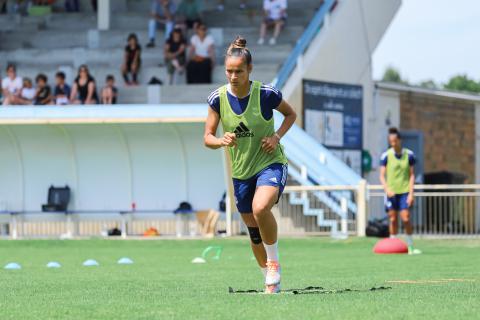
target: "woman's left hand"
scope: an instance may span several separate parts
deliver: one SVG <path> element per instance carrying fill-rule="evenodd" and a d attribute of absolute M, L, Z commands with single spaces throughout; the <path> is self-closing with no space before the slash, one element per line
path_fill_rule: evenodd
<path fill-rule="evenodd" d="M 265 152 L 270 154 L 271 153 L 275 150 L 279 142 L 279 141 L 278 137 L 274 135 L 274 136 L 262 138 L 262 148 Z"/>

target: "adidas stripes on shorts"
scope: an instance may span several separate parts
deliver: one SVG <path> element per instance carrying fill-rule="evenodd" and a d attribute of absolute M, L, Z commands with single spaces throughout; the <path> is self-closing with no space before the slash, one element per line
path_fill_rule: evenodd
<path fill-rule="evenodd" d="M 233 179 L 234 190 L 237 208 L 240 213 L 252 213 L 252 204 L 255 193 L 257 187 L 262 186 L 273 186 L 279 188 L 277 203 L 285 187 L 287 178 L 288 169 L 288 165 L 286 164 L 275 163 L 268 166 L 252 177 L 245 180 Z"/>

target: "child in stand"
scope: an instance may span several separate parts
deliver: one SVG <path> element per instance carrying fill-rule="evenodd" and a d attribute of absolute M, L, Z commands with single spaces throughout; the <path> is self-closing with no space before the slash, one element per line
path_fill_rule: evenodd
<path fill-rule="evenodd" d="M 32 105 L 35 97 L 36 91 L 36 90 L 33 86 L 31 79 L 27 78 L 23 78 L 23 84 L 22 88 L 18 97 L 13 97 L 10 103 L 13 105 Z"/>
<path fill-rule="evenodd" d="M 69 99 L 71 92 L 71 88 L 69 85 L 65 83 L 65 73 L 60 71 L 56 73 L 56 85 L 54 89 L 54 97 L 56 105 L 66 105 L 70 103 Z"/>
<path fill-rule="evenodd" d="M 106 84 L 104 88 L 102 90 L 101 99 L 101 103 L 104 104 L 116 104 L 117 102 L 118 90 L 116 86 L 115 85 L 115 79 L 113 75 L 108 75 L 106 78 Z"/>
<path fill-rule="evenodd" d="M 49 85 L 47 84 L 48 80 L 47 76 L 43 74 L 39 74 L 36 78 L 37 91 L 36 92 L 34 104 L 37 105 L 47 105 L 52 103 L 51 89 Z"/>

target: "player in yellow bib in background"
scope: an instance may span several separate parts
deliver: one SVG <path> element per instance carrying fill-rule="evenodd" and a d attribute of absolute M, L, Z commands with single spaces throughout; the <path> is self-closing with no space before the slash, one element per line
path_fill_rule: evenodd
<path fill-rule="evenodd" d="M 387 151 L 382 154 L 380 162 L 380 180 L 384 188 L 386 195 L 386 199 L 385 206 L 390 219 L 390 237 L 396 237 L 398 230 L 398 214 L 399 214 L 405 228 L 408 250 L 409 254 L 418 254 L 422 251 L 413 248 L 413 241 L 412 237 L 413 229 L 411 222 L 409 208 L 413 205 L 414 199 L 414 187 L 415 177 L 414 173 L 415 157 L 414 153 L 410 150 L 402 147 L 400 134 L 396 128 L 390 128 L 388 139 L 390 147 Z"/>

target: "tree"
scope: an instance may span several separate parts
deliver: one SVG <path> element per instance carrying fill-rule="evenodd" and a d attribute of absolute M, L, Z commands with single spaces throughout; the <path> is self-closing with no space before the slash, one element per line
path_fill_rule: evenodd
<path fill-rule="evenodd" d="M 419 86 L 423 88 L 430 89 L 438 89 L 439 87 L 436 82 L 432 79 L 428 79 L 430 80 L 426 80 L 419 83 Z"/>
<path fill-rule="evenodd" d="M 404 84 L 408 84 L 408 82 L 402 79 L 399 71 L 393 67 L 388 67 L 385 71 L 383 77 L 382 76 L 382 81 L 398 83 Z"/>
<path fill-rule="evenodd" d="M 451 78 L 448 82 L 449 83 L 444 84 L 444 88 L 446 89 L 458 91 L 463 91 L 476 93 L 480 93 L 480 83 L 475 81 L 476 80 L 471 79 L 465 74 L 461 75 L 457 75 Z"/>

